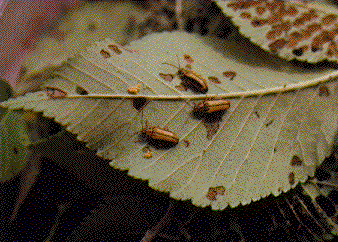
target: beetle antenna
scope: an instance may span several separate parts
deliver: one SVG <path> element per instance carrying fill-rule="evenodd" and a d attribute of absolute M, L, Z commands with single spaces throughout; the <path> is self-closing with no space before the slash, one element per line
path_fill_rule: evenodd
<path fill-rule="evenodd" d="M 161 63 L 164 64 L 170 65 L 178 69 L 180 69 L 180 67 L 178 67 L 172 64 L 168 63 Z"/>
<path fill-rule="evenodd" d="M 179 66 L 179 69 L 181 69 L 180 64 L 179 58 L 177 54 L 176 54 Z"/>

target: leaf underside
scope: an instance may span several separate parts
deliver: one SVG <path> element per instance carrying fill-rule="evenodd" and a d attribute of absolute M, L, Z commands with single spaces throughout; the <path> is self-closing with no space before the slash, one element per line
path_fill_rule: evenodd
<path fill-rule="evenodd" d="M 55 77 L 44 81 L 44 87 L 55 87 L 67 92 L 67 98 L 50 99 L 43 90 L 1 103 L 3 107 L 37 111 L 65 126 L 91 149 L 96 149 L 99 156 L 109 160 L 112 167 L 129 171 L 129 175 L 149 181 L 149 185 L 156 190 L 169 192 L 171 197 L 184 200 L 191 199 L 193 204 L 204 207 L 208 205 L 217 210 L 249 203 L 271 194 L 278 195 L 307 180 L 308 176 L 313 176 L 315 168 L 329 155 L 337 122 L 337 82 L 328 77 L 337 75 L 332 69 L 308 70 L 292 66 L 288 63 L 265 54 L 250 45 L 243 47 L 245 43 L 238 39 L 221 40 L 177 32 L 150 35 L 125 47 L 120 46 L 110 39 L 99 42 L 68 61 L 55 73 Z M 209 90 L 207 94 L 199 94 L 176 87 L 182 82 L 176 75 L 177 68 L 162 63 L 177 65 L 177 55 L 181 67 L 190 64 L 192 69 L 207 80 Z M 149 126 L 165 129 L 177 135 L 181 141 L 170 149 L 158 149 L 140 140 L 138 133 L 143 129 L 146 122 Z M 193 105 L 213 95 L 227 98 L 231 107 L 224 113 L 200 117 L 192 115 Z M 137 96 L 149 98 L 141 110 L 134 109 Z M 127 89 L 141 84 L 138 94 L 129 94 Z M 230 79 L 224 72 L 236 72 L 236 77 Z M 162 77 L 169 74 L 175 77 L 171 80 Z M 150 151 L 151 157 L 144 155 Z"/>
<path fill-rule="evenodd" d="M 338 32 L 338 9 L 328 4 L 321 1 L 256 1 L 252 0 L 248 1 L 238 1 L 232 0 L 230 1 L 216 1 L 218 5 L 222 10 L 225 15 L 231 17 L 233 23 L 238 26 L 241 34 L 248 38 L 254 43 L 265 50 L 288 60 L 296 59 L 302 61 L 306 61 L 310 63 L 316 63 L 323 60 L 327 60 L 337 62 L 338 58 L 337 36 Z"/>

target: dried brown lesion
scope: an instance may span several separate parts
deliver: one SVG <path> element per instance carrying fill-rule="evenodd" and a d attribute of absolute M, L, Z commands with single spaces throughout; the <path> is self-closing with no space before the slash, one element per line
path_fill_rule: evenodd
<path fill-rule="evenodd" d="M 108 48 L 114 52 L 114 53 L 118 55 L 122 54 L 122 52 L 120 48 L 116 45 L 108 45 Z"/>
<path fill-rule="evenodd" d="M 218 196 L 224 196 L 225 194 L 225 190 L 224 186 L 219 186 L 215 187 L 211 187 L 209 188 L 207 193 L 206 195 L 207 199 L 211 201 L 212 202 L 217 200 Z"/>
<path fill-rule="evenodd" d="M 221 82 L 217 77 L 213 76 L 209 76 L 208 79 L 210 81 L 216 84 L 220 84 Z"/>
<path fill-rule="evenodd" d="M 101 56 L 105 58 L 107 58 L 111 57 L 111 56 L 109 52 L 103 49 L 100 51 Z"/>

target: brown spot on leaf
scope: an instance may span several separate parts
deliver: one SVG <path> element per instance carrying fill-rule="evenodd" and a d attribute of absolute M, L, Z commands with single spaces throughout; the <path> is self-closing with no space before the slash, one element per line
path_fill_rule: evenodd
<path fill-rule="evenodd" d="M 258 6 L 257 8 L 256 6 L 256 11 L 257 15 L 262 15 L 266 10 L 266 8 L 262 6 Z"/>
<path fill-rule="evenodd" d="M 258 112 L 256 111 L 253 113 L 258 117 L 256 118 L 260 118 L 260 116 Z"/>
<path fill-rule="evenodd" d="M 216 84 L 220 84 L 221 82 L 221 80 L 220 82 L 218 78 L 213 76 L 209 76 L 208 79 L 210 81 Z"/>
<path fill-rule="evenodd" d="M 227 7 L 232 8 L 235 12 L 240 9 L 242 10 L 247 9 L 251 7 L 257 6 L 259 3 L 260 2 L 252 1 L 248 1 L 244 0 L 246 1 L 238 1 L 227 4 Z"/>
<path fill-rule="evenodd" d="M 324 25 L 329 25 L 333 24 L 336 20 L 337 19 L 337 15 L 335 14 L 329 14 L 325 16 L 321 19 L 323 20 L 320 22 Z"/>
<path fill-rule="evenodd" d="M 260 27 L 265 25 L 269 22 L 265 19 L 255 19 L 251 21 L 251 25 L 254 27 Z"/>
<path fill-rule="evenodd" d="M 171 82 L 173 80 L 174 76 L 173 74 L 169 74 L 159 73 L 159 76 L 166 81 Z"/>
<path fill-rule="evenodd" d="M 312 32 L 310 30 L 306 29 L 302 29 L 301 32 L 302 36 L 302 40 L 305 40 L 310 38 L 312 34 Z"/>
<path fill-rule="evenodd" d="M 188 62 L 190 64 L 192 64 L 194 61 L 192 57 L 190 55 L 184 54 L 184 60 Z"/>
<path fill-rule="evenodd" d="M 298 14 L 298 10 L 293 6 L 288 7 L 285 11 L 285 14 L 289 16 L 296 16 Z"/>
<path fill-rule="evenodd" d="M 290 165 L 293 166 L 301 166 L 303 162 L 302 161 L 297 155 L 294 155 L 291 160 Z"/>
<path fill-rule="evenodd" d="M 275 41 L 270 44 L 269 43 L 269 48 L 272 52 L 276 52 L 283 48 L 287 43 L 288 42 L 284 39 L 279 39 Z"/>
<path fill-rule="evenodd" d="M 216 199 L 217 192 L 215 188 L 211 187 L 210 187 L 206 196 L 208 200 L 212 201 L 216 201 L 217 197 Z"/>
<path fill-rule="evenodd" d="M 248 12 L 242 12 L 240 15 L 241 18 L 244 19 L 250 19 L 251 18 L 251 14 Z"/>
<path fill-rule="evenodd" d="M 272 14 L 268 20 L 268 24 L 272 25 L 278 23 L 280 23 L 282 21 L 283 17 L 281 13 L 279 12 Z"/>
<path fill-rule="evenodd" d="M 289 40 L 286 46 L 288 48 L 293 48 L 298 45 L 298 44 L 302 39 L 303 35 L 301 33 L 297 32 L 292 32 L 289 37 Z"/>
<path fill-rule="evenodd" d="M 292 27 L 292 25 L 290 21 L 284 21 L 286 22 L 282 22 L 280 25 L 281 30 L 285 32 L 288 32 Z"/>
<path fill-rule="evenodd" d="M 322 29 L 321 25 L 317 23 L 315 23 L 308 25 L 307 28 L 311 33 L 314 33 Z"/>
<path fill-rule="evenodd" d="M 233 71 L 225 71 L 227 72 L 223 72 L 223 76 L 225 76 L 225 77 L 230 79 L 231 81 L 236 77 L 237 73 Z"/>
<path fill-rule="evenodd" d="M 308 22 L 312 20 L 317 18 L 319 16 L 315 13 L 317 12 L 313 9 L 311 9 L 307 12 L 302 14 L 302 18 L 306 21 L 304 22 Z"/>
<path fill-rule="evenodd" d="M 218 186 L 216 187 L 215 188 L 215 189 L 218 195 L 219 195 L 223 196 L 225 193 L 225 188 L 222 186 Z"/>
<path fill-rule="evenodd" d="M 337 46 L 335 42 L 332 41 L 329 43 L 327 55 L 330 57 L 336 56 L 334 57 L 338 58 L 338 51 Z"/>
<path fill-rule="evenodd" d="M 314 38 L 311 45 L 311 48 L 320 49 L 322 49 L 322 46 L 326 43 L 332 41 L 333 41 L 333 37 L 329 31 L 325 30 L 324 30 L 316 36 Z"/>
<path fill-rule="evenodd" d="M 207 133 L 207 137 L 206 138 L 210 140 L 217 132 L 219 128 L 219 124 L 218 122 L 210 123 L 204 122 L 204 124 L 206 128 Z"/>
<path fill-rule="evenodd" d="M 102 49 L 100 52 L 100 54 L 105 58 L 107 58 L 111 57 L 110 53 Z"/>
<path fill-rule="evenodd" d="M 304 25 L 305 21 L 306 23 L 305 18 L 301 17 L 298 17 L 298 19 L 297 17 L 293 23 L 294 28 L 295 27 L 299 27 L 303 25 Z"/>
<path fill-rule="evenodd" d="M 108 45 L 108 48 L 114 52 L 115 54 L 120 55 L 122 52 L 118 46 L 116 45 Z"/>
<path fill-rule="evenodd" d="M 330 92 L 327 86 L 325 85 L 320 85 L 319 90 L 319 96 L 323 96 L 326 97 L 330 96 Z"/>
<path fill-rule="evenodd" d="M 293 185 L 295 182 L 295 175 L 292 171 L 289 175 L 289 181 L 290 185 Z"/>
<path fill-rule="evenodd" d="M 190 146 L 190 142 L 187 140 L 185 139 L 181 142 L 183 142 L 185 147 L 189 147 Z"/>
<path fill-rule="evenodd" d="M 282 31 L 281 29 L 277 29 L 275 30 L 271 30 L 266 34 L 266 38 L 269 40 L 273 40 L 280 36 L 281 36 L 282 32 Z"/>
<path fill-rule="evenodd" d="M 149 102 L 150 101 L 145 98 L 141 97 L 142 98 L 136 98 L 132 100 L 132 104 L 133 108 L 134 108 L 138 111 L 141 111 Z"/>

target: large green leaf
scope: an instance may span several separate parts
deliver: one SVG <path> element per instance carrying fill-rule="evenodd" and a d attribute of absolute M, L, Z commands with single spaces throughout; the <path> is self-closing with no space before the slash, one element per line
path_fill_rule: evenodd
<path fill-rule="evenodd" d="M 33 93 L 2 103 L 3 107 L 38 111 L 65 126 L 90 148 L 96 149 L 99 156 L 109 160 L 112 167 L 128 171 L 132 177 L 149 180 L 149 185 L 155 189 L 169 192 L 171 197 L 184 200 L 191 199 L 194 204 L 200 206 L 211 205 L 213 209 L 223 209 L 229 205 L 233 207 L 255 201 L 270 194 L 279 195 L 307 179 L 330 152 L 337 123 L 337 82 L 331 79 L 338 73 L 330 68 L 317 68 L 309 69 L 297 67 L 262 52 L 239 37 L 226 40 L 199 37 L 191 34 L 177 32 L 150 35 L 123 48 L 110 39 L 99 42 L 68 61 L 49 79 L 44 82 L 44 87 L 58 88 L 68 93 L 68 97 L 52 99 L 43 91 Z M 162 63 L 177 64 L 177 55 L 182 65 L 193 60 L 192 69 L 206 79 L 209 87 L 207 94 L 196 94 L 189 89 L 185 91 L 179 86 L 181 80 L 177 77 L 170 81 L 169 75 L 177 72 L 176 68 Z M 152 127 L 166 128 L 180 137 L 180 143 L 169 149 L 158 149 L 140 141 L 137 133 L 142 130 L 145 121 Z M 225 114 L 208 119 L 194 116 L 192 112 L 195 104 L 207 98 L 227 99 L 230 103 L 230 108 Z M 140 112 L 133 107 L 141 96 L 149 101 Z M 141 84 L 140 91 L 136 95 L 127 93 L 128 88 Z M 152 158 L 144 154 L 146 146 L 152 153 Z M 237 74 L 233 79 L 227 77 L 230 71 Z"/>

